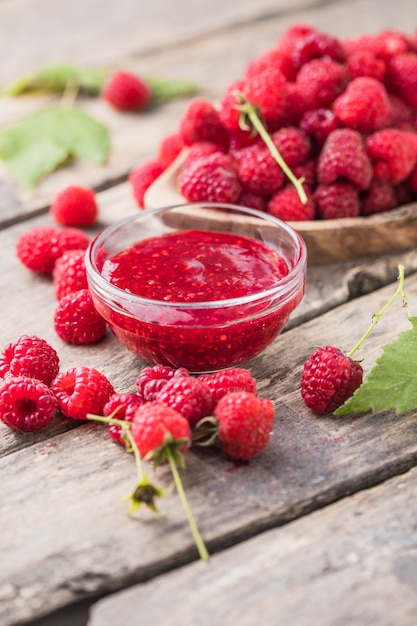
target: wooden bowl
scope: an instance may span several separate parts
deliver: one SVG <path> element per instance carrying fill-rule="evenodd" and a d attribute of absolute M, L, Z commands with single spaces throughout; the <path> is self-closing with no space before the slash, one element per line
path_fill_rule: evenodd
<path fill-rule="evenodd" d="M 408 250 L 417 246 L 417 201 L 389 211 L 366 217 L 288 222 L 303 238 L 307 246 L 309 262 L 313 264 L 329 263 L 385 254 Z M 178 204 L 186 204 L 187 202 L 177 189 L 176 181 L 182 164 L 186 155 L 182 153 L 172 164 L 147 190 L 144 201 L 145 208 L 153 208 Z"/>

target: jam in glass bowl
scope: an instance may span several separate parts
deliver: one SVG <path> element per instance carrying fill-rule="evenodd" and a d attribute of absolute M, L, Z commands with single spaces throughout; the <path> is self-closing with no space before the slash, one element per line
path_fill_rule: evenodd
<path fill-rule="evenodd" d="M 121 220 L 106 228 L 93 239 L 86 253 L 87 278 L 96 308 L 121 343 L 146 362 L 186 368 L 190 373 L 211 372 L 240 364 L 262 352 L 280 333 L 292 312 L 300 302 L 304 294 L 307 256 L 305 242 L 290 226 L 267 214 L 239 206 L 213 203 L 192 203 L 146 210 Z"/>

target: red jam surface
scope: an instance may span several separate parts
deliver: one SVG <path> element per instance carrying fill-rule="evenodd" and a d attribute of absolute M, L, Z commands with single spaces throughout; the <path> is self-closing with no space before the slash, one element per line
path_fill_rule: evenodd
<path fill-rule="evenodd" d="M 289 299 L 280 305 L 278 298 L 270 295 L 257 298 L 252 302 L 227 303 L 222 301 L 254 295 L 274 286 L 291 271 L 286 262 L 273 248 L 254 238 L 232 233 L 188 230 L 151 238 L 139 242 L 105 260 L 101 272 L 105 279 L 123 291 L 155 302 L 134 302 L 127 307 L 125 301 L 121 306 L 131 314 L 126 316 L 118 310 L 113 310 L 100 300 L 96 306 L 121 342 L 146 361 L 178 367 L 185 367 L 191 372 L 212 371 L 235 365 L 254 356 L 263 350 L 281 331 L 289 315 L 301 299 L 304 291 L 303 283 Z M 186 307 L 187 304 L 217 301 L 216 305 Z"/>

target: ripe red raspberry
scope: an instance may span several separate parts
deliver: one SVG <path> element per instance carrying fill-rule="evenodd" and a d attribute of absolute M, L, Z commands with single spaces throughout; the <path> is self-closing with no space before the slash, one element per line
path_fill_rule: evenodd
<path fill-rule="evenodd" d="M 188 421 L 192 428 L 201 419 L 209 415 L 212 407 L 212 398 L 210 390 L 204 383 L 197 379 L 190 376 L 171 377 L 156 395 L 156 401 L 161 402 L 181 413 Z"/>
<path fill-rule="evenodd" d="M 217 144 L 207 141 L 199 141 L 194 143 L 188 148 L 188 152 L 182 167 L 186 168 L 196 160 L 202 157 L 206 157 L 210 155 L 215 154 L 224 153 Z"/>
<path fill-rule="evenodd" d="M 52 227 L 37 227 L 28 230 L 20 236 L 16 244 L 16 254 L 21 263 L 29 269 L 33 271 L 44 273 L 51 273 L 55 262 L 52 251 L 52 240 L 56 234 L 56 229 Z"/>
<path fill-rule="evenodd" d="M 154 401 L 145 403 L 136 409 L 133 417 L 131 429 L 131 434 L 136 444 L 142 458 L 150 458 L 151 456 L 160 463 L 166 460 L 165 451 L 166 447 L 171 446 L 178 448 L 179 452 L 185 452 L 189 449 L 191 442 L 191 433 L 190 426 L 186 418 L 174 409 L 161 402 Z"/>
<path fill-rule="evenodd" d="M 243 189 L 262 196 L 268 196 L 274 193 L 283 186 L 285 180 L 285 176 L 283 171 L 276 161 L 267 147 L 260 143 L 258 143 L 241 150 L 238 166 L 238 176 Z"/>
<path fill-rule="evenodd" d="M 405 53 L 392 56 L 388 64 L 386 81 L 390 89 L 396 94 L 403 99 L 406 103 L 414 108 L 417 108 L 417 54 L 413 52 L 405 52 Z"/>
<path fill-rule="evenodd" d="M 313 196 L 310 190 L 304 184 L 304 188 L 307 198 L 307 202 L 303 204 L 296 189 L 292 185 L 288 185 L 275 193 L 268 202 L 266 212 L 283 221 L 294 221 L 313 220 L 316 215 L 316 204 Z"/>
<path fill-rule="evenodd" d="M 266 211 L 267 199 L 266 197 L 249 191 L 243 190 L 235 203 L 243 207 L 252 208 L 261 212 Z"/>
<path fill-rule="evenodd" d="M 296 68 L 300 68 L 307 63 L 315 59 L 319 59 L 325 57 L 341 63 L 345 62 L 345 53 L 341 42 L 336 38 L 324 32 L 313 30 L 312 32 L 306 33 L 304 37 L 300 38 L 294 46 L 292 53 L 292 57 L 293 63 Z"/>
<path fill-rule="evenodd" d="M 58 230 L 52 227 L 36 227 L 28 230 L 20 236 L 16 244 L 16 254 L 21 263 L 31 270 L 34 271 L 47 274 L 51 273 L 57 259 L 67 250 L 78 248 L 81 249 L 86 249 L 89 243 L 89 238 L 82 230 L 74 228 L 68 227 Z"/>
<path fill-rule="evenodd" d="M 274 408 L 272 401 L 258 397 L 252 393 L 244 391 L 229 392 L 220 399 L 215 409 L 214 414 L 218 422 L 218 436 L 222 451 L 231 458 L 237 460 L 249 460 L 261 453 L 267 446 L 273 426 Z"/>
<path fill-rule="evenodd" d="M 185 199 L 191 202 L 205 201 L 234 203 L 240 195 L 241 187 L 232 158 L 229 156 L 219 152 L 197 159 L 182 168 L 177 181 L 178 189 Z"/>
<path fill-rule="evenodd" d="M 67 417 L 79 420 L 86 420 L 89 413 L 96 414 L 101 414 L 105 405 L 115 391 L 107 377 L 96 369 L 83 366 L 71 368 L 64 372 L 59 373 L 52 382 L 51 387 L 57 399 L 60 410 Z"/>
<path fill-rule="evenodd" d="M 56 262 L 52 274 L 52 279 L 56 297 L 58 301 L 63 297 L 68 294 L 88 287 L 85 264 L 85 250 L 69 250 L 62 255 Z"/>
<path fill-rule="evenodd" d="M 330 108 L 335 99 L 344 91 L 349 81 L 346 67 L 328 58 L 315 59 L 302 66 L 297 75 L 296 83 L 305 101 L 305 110 L 321 108 Z"/>
<path fill-rule="evenodd" d="M 286 78 L 276 66 L 270 66 L 260 73 L 247 78 L 241 91 L 247 100 L 258 107 L 262 118 L 265 124 L 269 130 L 274 130 L 278 124 L 286 110 L 288 85 Z"/>
<path fill-rule="evenodd" d="M 140 208 L 144 208 L 145 204 L 144 205 L 145 194 L 147 190 L 164 171 L 163 165 L 158 160 L 150 160 L 138 166 L 131 171 L 128 179 L 132 189 L 133 196 L 137 204 Z"/>
<path fill-rule="evenodd" d="M 252 77 L 261 73 L 272 66 L 280 70 L 287 80 L 291 81 L 295 80 L 297 71 L 290 55 L 286 55 L 280 48 L 270 48 L 250 60 L 246 68 L 245 73 L 246 77 Z"/>
<path fill-rule="evenodd" d="M 213 103 L 203 98 L 194 98 L 187 106 L 179 124 L 179 131 L 185 145 L 190 145 L 199 141 L 208 141 L 225 148 L 228 144 L 228 132 L 221 122 L 219 114 Z"/>
<path fill-rule="evenodd" d="M 389 128 L 374 133 L 366 139 L 366 146 L 368 154 L 374 167 L 374 177 L 396 185 L 406 179 L 413 170 L 417 161 L 417 136 L 415 133 Z M 382 169 L 377 167 L 382 160 Z"/>
<path fill-rule="evenodd" d="M 239 103 L 237 95 L 239 93 L 243 93 L 245 83 L 245 79 L 238 79 L 229 84 L 222 97 L 219 106 L 219 114 L 221 122 L 230 133 L 237 136 L 241 136 L 250 135 L 255 136 L 253 129 L 245 130 L 241 128 L 240 122 L 241 114 L 239 110 Z"/>
<path fill-rule="evenodd" d="M 312 150 L 311 141 L 304 131 L 298 128 L 292 127 L 283 127 L 272 134 L 272 140 L 287 165 L 291 168 L 304 163 L 310 158 Z"/>
<path fill-rule="evenodd" d="M 170 379 L 185 376 L 189 376 L 189 372 L 184 368 L 179 368 L 177 369 L 157 364 L 156 365 L 143 368 L 136 379 L 137 394 L 145 401 L 151 401 L 155 400 L 157 395 Z"/>
<path fill-rule="evenodd" d="M 76 292 L 72 292 L 62 298 L 59 302 L 55 310 L 54 317 L 54 328 L 58 336 L 64 341 L 77 345 L 94 343 L 102 339 L 106 332 L 106 323 L 96 310 L 93 301 L 92 297 L 88 289 L 82 289 Z"/>
<path fill-rule="evenodd" d="M 8 426 L 13 429 L 24 432 L 38 430 L 48 425 L 56 414 L 57 408 L 57 400 L 52 390 L 44 383 L 36 379 L 25 376 L 9 376 L 0 384 L 0 416 L 2 421 Z"/>
<path fill-rule="evenodd" d="M 21 335 L 18 340 L 5 346 L 0 354 L 0 377 L 13 376 L 24 376 L 37 379 L 48 386 L 58 373 L 59 369 L 59 358 L 57 353 L 53 347 L 45 340 L 37 336 Z"/>
<path fill-rule="evenodd" d="M 256 381 L 251 374 L 249 370 L 242 368 L 229 368 L 212 373 L 199 375 L 198 379 L 208 387 L 211 393 L 212 399 L 212 411 L 223 396 L 229 393 L 237 391 L 246 391 L 258 396 Z"/>
<path fill-rule="evenodd" d="M 297 44 L 301 41 L 309 34 L 314 32 L 318 32 L 316 28 L 308 24 L 302 23 L 295 23 L 284 31 L 280 36 L 276 44 L 276 48 L 284 55 L 292 57 L 293 51 Z"/>
<path fill-rule="evenodd" d="M 151 96 L 151 90 L 147 83 L 138 76 L 128 71 L 118 70 L 111 75 L 102 93 L 103 98 L 114 108 L 121 111 L 130 111 L 137 110 L 144 107 L 149 101 Z"/>
<path fill-rule="evenodd" d="M 119 420 L 130 422 L 133 420 L 133 416 L 136 409 L 143 404 L 143 400 L 139 395 L 132 393 L 113 393 L 103 408 L 103 416 L 115 418 Z M 109 436 L 114 440 L 121 445 L 125 446 L 125 441 L 122 434 L 122 428 L 119 424 L 109 423 L 107 426 Z"/>
<path fill-rule="evenodd" d="M 368 77 L 360 77 L 352 80 L 344 92 L 333 101 L 333 111 L 344 126 L 362 132 L 371 132 L 389 126 L 392 121 L 392 110 L 389 98 L 384 85 L 374 78 Z"/>
<path fill-rule="evenodd" d="M 50 207 L 50 211 L 52 216 L 57 223 L 64 226 L 83 227 L 89 227 L 96 223 L 98 215 L 98 207 L 95 194 L 93 190 L 89 188 L 75 185 L 71 185 L 63 189 L 57 194 Z"/>
<path fill-rule="evenodd" d="M 332 132 L 328 137 L 318 158 L 317 177 L 318 183 L 328 185 L 337 182 L 344 182 L 348 181 L 360 189 L 365 189 L 369 186 L 373 173 L 371 163 L 367 155 L 365 144 L 361 134 L 357 131 L 346 128 L 341 128 Z"/>
<path fill-rule="evenodd" d="M 346 63 L 349 75 L 351 79 L 366 76 L 371 77 L 383 83 L 386 71 L 386 64 L 384 60 L 380 58 L 378 58 L 374 52 L 367 50 L 358 50 L 351 54 L 347 59 Z"/>
<path fill-rule="evenodd" d="M 321 414 L 332 412 L 346 401 L 362 383 L 363 375 L 362 366 L 351 358 L 342 353 L 338 348 L 331 346 L 325 346 L 317 349 L 305 362 L 301 377 L 301 395 L 306 405 L 316 413 Z"/>
<path fill-rule="evenodd" d="M 318 185 L 314 191 L 314 198 L 316 202 L 317 216 L 320 219 L 334 219 L 352 217 L 357 217 L 360 213 L 360 202 L 358 189 L 350 183 L 339 182 L 329 185 Z"/>
<path fill-rule="evenodd" d="M 349 56 L 358 51 L 368 51 L 373 53 L 377 57 L 387 62 L 394 56 L 399 55 L 407 51 L 409 45 L 404 35 L 391 29 L 387 29 L 375 35 L 367 34 L 361 35 L 357 37 L 344 39 L 342 43 L 346 54 Z"/>
<path fill-rule="evenodd" d="M 316 146 L 317 145 L 320 149 L 331 132 L 339 128 L 340 124 L 334 113 L 330 109 L 320 108 L 307 111 L 303 114 L 299 124 L 301 130 L 313 137 Z"/>
<path fill-rule="evenodd" d="M 361 215 L 365 216 L 387 211 L 391 210 L 396 207 L 398 203 L 396 193 L 393 185 L 389 183 L 373 180 L 368 188 L 361 196 Z"/>
<path fill-rule="evenodd" d="M 184 147 L 184 143 L 182 138 L 179 132 L 175 132 L 170 134 L 166 136 L 160 141 L 156 161 L 161 165 L 163 169 L 166 169 L 178 156 Z"/>

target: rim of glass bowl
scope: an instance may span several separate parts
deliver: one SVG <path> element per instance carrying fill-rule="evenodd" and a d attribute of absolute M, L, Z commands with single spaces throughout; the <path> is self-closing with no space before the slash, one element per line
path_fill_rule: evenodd
<path fill-rule="evenodd" d="M 251 208 L 233 204 L 209 202 L 195 202 L 191 203 L 178 204 L 142 210 L 138 213 L 126 217 L 106 227 L 96 235 L 90 243 L 86 251 L 85 260 L 88 280 L 98 291 L 100 296 L 107 300 L 109 296 L 114 299 L 151 305 L 157 305 L 172 308 L 185 307 L 193 310 L 241 305 L 277 295 L 281 292 L 289 298 L 299 283 L 300 275 L 305 274 L 307 262 L 307 247 L 302 237 L 291 227 L 283 221 L 268 214 Z M 98 250 L 113 233 L 128 223 L 143 219 L 148 215 L 162 213 L 178 209 L 191 209 L 200 207 L 219 210 L 219 208 L 231 210 L 258 218 L 262 221 L 278 226 L 290 236 L 297 247 L 297 260 L 286 276 L 278 281 L 275 285 L 264 290 L 243 296 L 221 300 L 192 302 L 155 300 L 127 292 L 115 286 L 102 276 L 97 267 L 95 260 Z"/>

